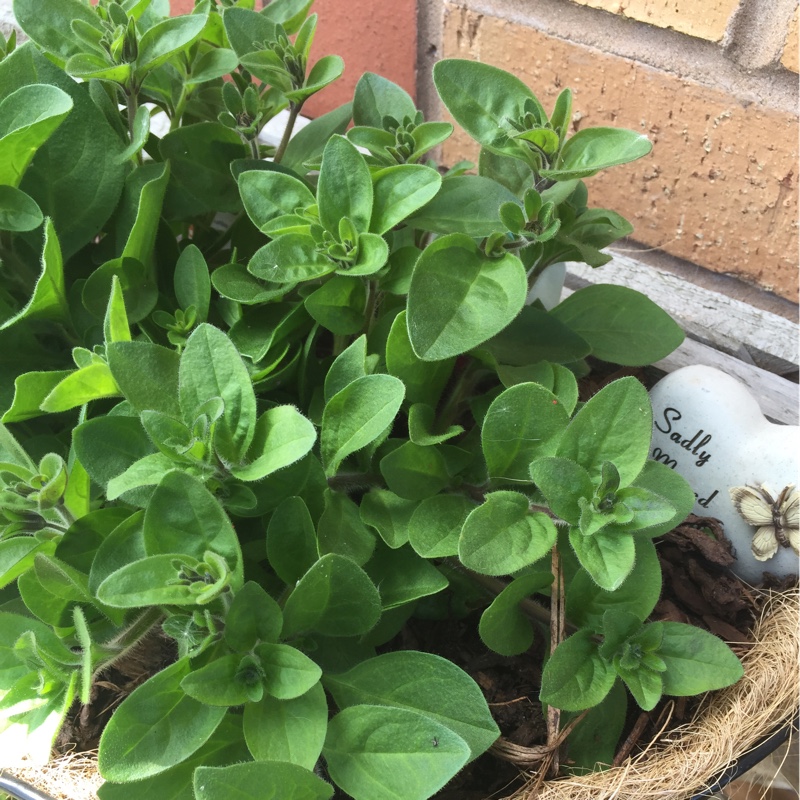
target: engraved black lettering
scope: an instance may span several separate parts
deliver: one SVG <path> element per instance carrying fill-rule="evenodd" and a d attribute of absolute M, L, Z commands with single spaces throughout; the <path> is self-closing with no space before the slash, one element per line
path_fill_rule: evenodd
<path fill-rule="evenodd" d="M 718 490 L 714 490 L 712 494 L 707 498 L 698 498 L 697 503 L 707 509 L 710 503 L 718 493 Z"/>
<path fill-rule="evenodd" d="M 704 451 L 698 456 L 697 462 L 696 460 L 695 465 L 699 468 L 703 466 L 707 463 L 711 456 L 711 454 Z"/>
<path fill-rule="evenodd" d="M 691 439 L 683 439 L 680 446 L 687 450 L 691 450 L 692 446 L 697 438 L 703 433 L 702 429 L 696 433 Z"/>
<path fill-rule="evenodd" d="M 664 452 L 658 447 L 653 448 L 653 459 L 660 462 L 674 470 L 677 466 L 677 461 Z"/>
<path fill-rule="evenodd" d="M 681 419 L 682 415 L 676 408 L 666 408 L 663 413 L 664 421 L 666 427 L 662 427 L 656 420 L 655 427 L 661 432 L 667 434 L 672 431 L 672 422 Z"/>

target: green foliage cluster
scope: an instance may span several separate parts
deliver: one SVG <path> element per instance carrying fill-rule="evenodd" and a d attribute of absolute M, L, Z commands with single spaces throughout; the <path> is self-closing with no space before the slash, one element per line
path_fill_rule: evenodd
<path fill-rule="evenodd" d="M 544 667 L 540 700 L 568 712 L 591 709 L 575 733 L 569 756 L 578 767 L 609 759 L 625 715 L 625 685 L 640 707 L 732 683 L 742 671 L 731 651 L 715 637 L 685 625 L 648 621 L 662 583 L 652 539 L 681 521 L 694 503 L 690 488 L 668 468 L 647 459 L 652 418 L 646 390 L 632 377 L 616 381 L 582 404 L 576 387 L 589 355 L 628 366 L 658 360 L 680 344 L 682 333 L 667 315 L 635 291 L 608 285 L 582 289 L 551 309 L 525 299 L 552 264 L 571 259 L 601 266 L 604 247 L 632 230 L 615 211 L 588 207 L 585 177 L 648 154 L 647 138 L 620 128 L 586 128 L 570 137 L 571 93 L 562 91 L 550 116 L 525 84 L 499 69 L 455 59 L 435 68 L 435 86 L 454 119 L 482 146 L 477 175 L 462 164 L 443 175 L 428 154 L 453 132 L 450 123 L 426 122 L 404 90 L 373 73 L 361 78 L 352 101 L 290 136 L 304 101 L 342 74 L 338 56 L 308 61 L 316 24 L 309 0 L 276 0 L 258 12 L 252 0 L 199 0 L 190 15 L 170 17 L 167 0 L 15 0 L 15 13 L 33 43 L 2 42 L 0 66 L 0 746 L 4 757 L 24 749 L 44 759 L 70 707 L 94 699 L 94 682 L 156 629 L 172 640 L 178 657 L 124 699 L 101 737 L 102 799 L 328 798 L 336 786 L 357 800 L 423 800 L 493 744 L 499 732 L 480 689 L 459 666 L 434 654 L 384 648 L 413 615 L 437 619 L 480 611 L 479 632 L 486 646 L 504 655 L 523 653 L 550 629 L 530 617 L 533 596 L 551 594 L 554 575 L 563 583 L 569 630 Z M 277 149 L 259 142 L 262 126 L 285 108 L 290 121 Z M 170 121 L 161 139 L 150 128 L 156 114 Z"/>

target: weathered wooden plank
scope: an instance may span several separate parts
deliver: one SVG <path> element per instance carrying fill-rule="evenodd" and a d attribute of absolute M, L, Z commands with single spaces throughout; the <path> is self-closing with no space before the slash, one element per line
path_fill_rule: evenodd
<path fill-rule="evenodd" d="M 765 416 L 776 422 L 797 425 L 799 420 L 798 407 L 800 400 L 800 387 L 793 382 L 753 365 L 745 363 L 730 355 L 721 352 L 688 337 L 679 348 L 667 357 L 653 365 L 667 372 L 672 372 L 682 367 L 699 364 L 715 367 L 736 378 L 746 385 L 757 400 Z"/>
<path fill-rule="evenodd" d="M 599 283 L 622 285 L 642 292 L 668 312 L 692 338 L 728 353 L 743 355 L 742 346 L 752 357 L 755 363 L 772 371 L 785 372 L 800 363 L 798 355 L 798 327 L 797 322 L 757 308 L 718 292 L 700 287 L 673 274 L 650 266 L 622 254 L 615 254 L 612 261 L 596 271 L 586 265 L 572 262 L 568 263 L 568 281 L 574 286 Z"/>

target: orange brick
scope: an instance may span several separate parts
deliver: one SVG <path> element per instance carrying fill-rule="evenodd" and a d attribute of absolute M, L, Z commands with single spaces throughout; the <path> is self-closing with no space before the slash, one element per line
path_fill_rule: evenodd
<path fill-rule="evenodd" d="M 194 0 L 171 0 L 171 12 L 173 16 L 190 13 L 195 6 Z"/>
<path fill-rule="evenodd" d="M 555 38 L 517 23 L 473 13 L 448 4 L 444 24 L 443 56 L 476 59 L 514 72 L 550 109 L 559 91 L 567 85 L 574 90 L 574 129 L 590 126 L 623 126 L 648 134 L 655 145 L 651 155 L 632 164 L 607 170 L 588 180 L 590 203 L 619 211 L 635 225 L 634 239 L 717 272 L 736 275 L 796 302 L 798 289 L 797 116 L 753 103 L 739 103 L 734 97 L 630 60 Z M 444 163 L 451 164 L 462 158 L 477 159 L 477 145 L 460 130 L 444 146 Z"/>
<path fill-rule="evenodd" d="M 320 16 L 312 51 L 312 63 L 326 54 L 337 54 L 345 60 L 345 72 L 341 78 L 310 99 L 303 109 L 303 114 L 315 117 L 351 100 L 356 83 L 365 71 L 375 72 L 402 86 L 411 96 L 415 95 L 417 34 L 416 19 L 416 0 L 394 0 L 390 3 L 377 3 L 372 0 L 315 0 L 312 11 Z"/>
<path fill-rule="evenodd" d="M 800 72 L 800 37 L 798 33 L 800 12 L 800 8 L 797 8 L 790 24 L 781 62 L 786 68 L 795 72 Z"/>
<path fill-rule="evenodd" d="M 724 34 L 728 21 L 739 4 L 739 0 L 705 0 L 701 2 L 694 0 L 573 0 L 573 2 L 618 14 L 663 28 L 671 28 L 679 32 L 711 41 L 720 41 Z"/>

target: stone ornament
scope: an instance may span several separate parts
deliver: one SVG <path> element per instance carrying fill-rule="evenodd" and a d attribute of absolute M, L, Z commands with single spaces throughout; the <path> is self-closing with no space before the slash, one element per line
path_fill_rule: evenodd
<path fill-rule="evenodd" d="M 790 483 L 779 494 L 775 494 L 766 486 L 756 487 L 746 486 L 729 488 L 730 496 L 738 512 L 747 523 L 757 528 L 751 547 L 754 557 L 760 561 L 766 561 L 775 556 L 780 546 L 787 547 L 791 546 L 796 554 L 800 554 L 800 532 L 797 527 L 800 516 L 800 495 L 794 485 Z"/>
<path fill-rule="evenodd" d="M 780 577 L 799 573 L 798 492 L 795 487 L 800 481 L 800 427 L 773 424 L 764 417 L 755 399 L 740 381 L 715 368 L 697 365 L 676 370 L 657 383 L 650 392 L 655 420 L 650 457 L 676 470 L 688 481 L 696 495 L 694 513 L 719 519 L 734 547 L 737 560 L 732 569 L 738 576 L 755 585 L 761 583 L 765 571 Z"/>

